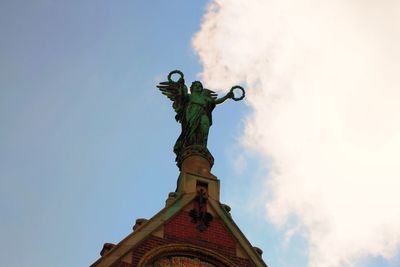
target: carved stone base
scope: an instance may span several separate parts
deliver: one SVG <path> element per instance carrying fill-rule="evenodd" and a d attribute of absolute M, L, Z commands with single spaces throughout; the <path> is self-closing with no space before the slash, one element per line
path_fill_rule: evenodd
<path fill-rule="evenodd" d="M 177 164 L 181 171 L 182 172 L 188 172 L 194 174 L 202 175 L 203 176 L 217 178 L 211 174 L 211 169 L 214 163 L 214 159 L 208 149 L 201 146 L 189 146 L 184 149 L 177 159 Z"/>

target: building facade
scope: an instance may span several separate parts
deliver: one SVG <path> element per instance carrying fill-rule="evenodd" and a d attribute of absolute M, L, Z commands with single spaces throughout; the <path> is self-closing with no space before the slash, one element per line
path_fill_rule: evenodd
<path fill-rule="evenodd" d="M 132 233 L 115 245 L 108 243 L 104 244 L 100 258 L 90 267 L 147 267 L 151 266 L 158 267 L 191 267 L 238 266 L 242 267 L 259 266 L 267 266 L 262 257 L 262 251 L 258 248 L 252 246 L 234 222 L 230 214 L 229 206 L 220 203 L 220 181 L 210 172 L 212 164 L 209 159 L 195 153 L 188 153 L 183 160 L 176 192 L 170 193 L 166 202 L 165 208 L 148 220 L 144 219 L 137 219 Z"/>

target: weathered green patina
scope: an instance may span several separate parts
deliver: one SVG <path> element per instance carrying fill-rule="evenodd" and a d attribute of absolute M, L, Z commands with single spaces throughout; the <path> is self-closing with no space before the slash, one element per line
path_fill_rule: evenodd
<path fill-rule="evenodd" d="M 205 88 L 200 81 L 194 81 L 190 87 L 190 95 L 184 80 L 184 74 L 178 70 L 174 70 L 168 74 L 168 81 L 162 82 L 157 86 L 169 99 L 173 101 L 173 107 L 176 113 L 175 119 L 181 124 L 181 133 L 176 142 L 174 147 L 174 151 L 176 155 L 176 161 L 179 168 L 185 155 L 190 151 L 200 154 L 209 159 L 212 165 L 213 159 L 207 148 L 207 144 L 209 129 L 212 124 L 212 112 L 216 105 L 220 104 L 230 98 L 236 101 L 242 100 L 245 96 L 245 92 L 243 88 L 239 86 L 232 87 L 228 94 L 219 99 L 215 92 Z M 238 89 L 243 93 L 240 97 L 235 97 L 233 90 Z M 179 75 L 179 79 L 175 82 L 171 77 L 175 74 Z"/>

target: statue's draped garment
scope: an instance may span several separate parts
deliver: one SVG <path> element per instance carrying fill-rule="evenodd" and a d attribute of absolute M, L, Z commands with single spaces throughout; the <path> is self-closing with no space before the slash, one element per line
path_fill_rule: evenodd
<path fill-rule="evenodd" d="M 205 148 L 207 147 L 207 141 L 209 128 L 212 124 L 212 111 L 215 107 L 215 103 L 209 93 L 209 90 L 203 89 L 201 96 L 197 100 L 193 94 L 186 94 L 182 102 L 183 106 L 181 117 L 180 117 L 182 129 L 181 133 L 176 142 L 174 147 L 174 151 L 177 155 L 185 148 L 189 146 L 201 146 Z"/>

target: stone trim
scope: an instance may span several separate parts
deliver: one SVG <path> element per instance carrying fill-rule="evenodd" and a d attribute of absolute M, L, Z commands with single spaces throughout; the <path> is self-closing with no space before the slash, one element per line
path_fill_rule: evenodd
<path fill-rule="evenodd" d="M 217 214 L 232 234 L 236 239 L 238 243 L 242 246 L 243 249 L 247 254 L 252 262 L 258 267 L 269 267 L 265 264 L 260 255 L 257 254 L 253 247 L 232 219 L 229 213 L 223 208 L 222 208 L 220 203 L 212 199 L 209 199 L 209 203 L 211 207 L 215 210 Z"/>

